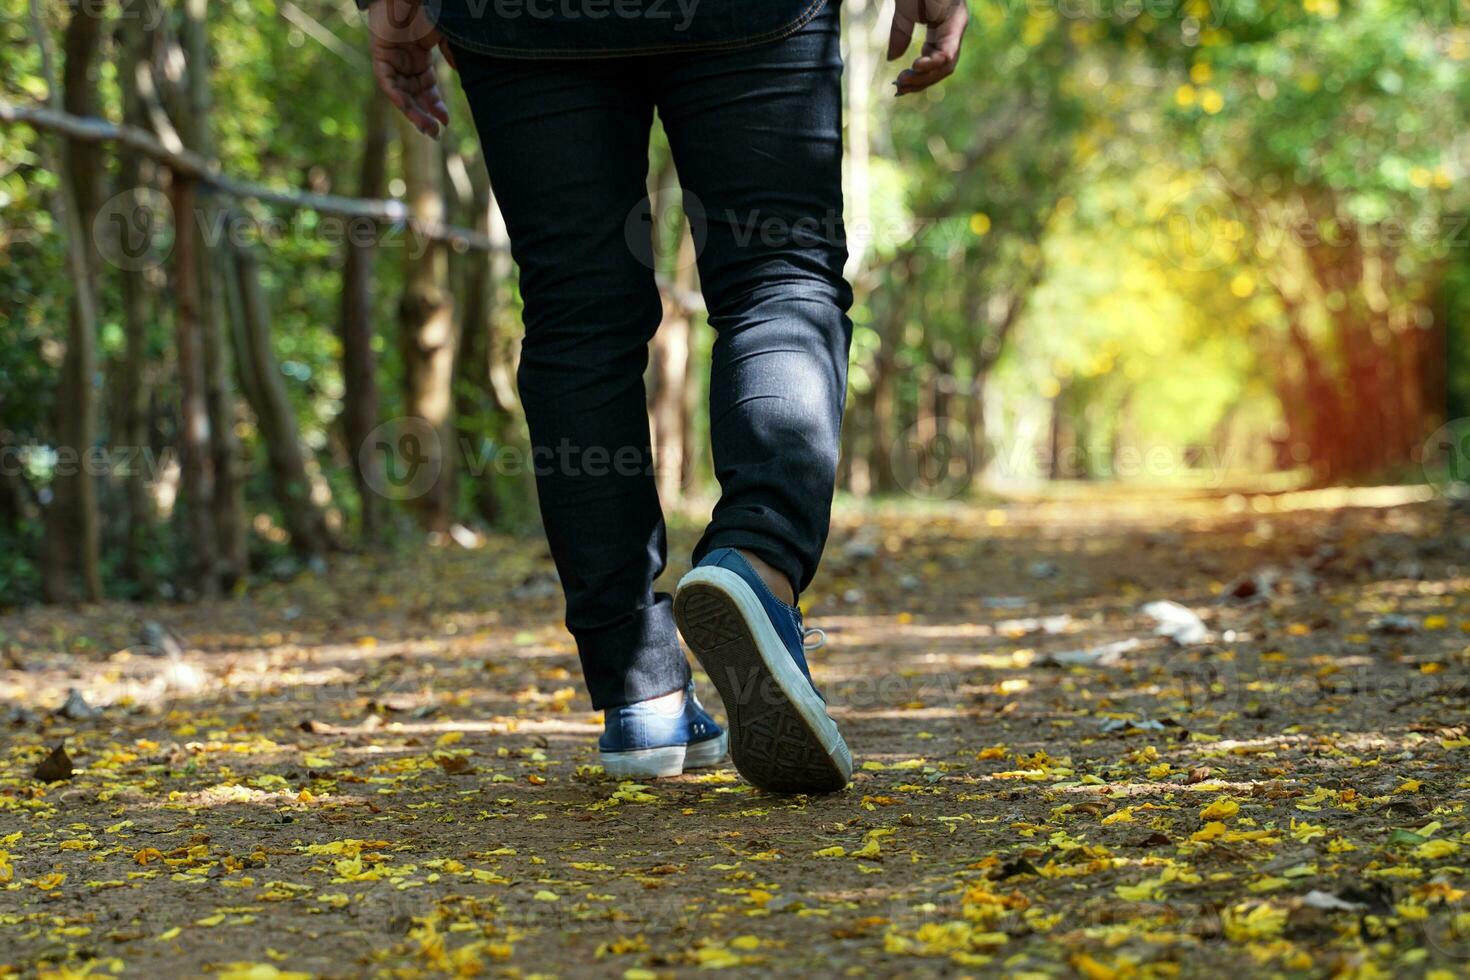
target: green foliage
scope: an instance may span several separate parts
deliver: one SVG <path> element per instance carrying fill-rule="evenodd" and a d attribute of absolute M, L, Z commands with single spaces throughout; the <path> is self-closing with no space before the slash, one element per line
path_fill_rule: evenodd
<path fill-rule="evenodd" d="M 984 424 L 997 478 L 1029 477 L 1058 440 L 1082 451 L 1076 476 L 1119 476 L 1118 447 L 1157 448 L 1182 460 L 1189 448 L 1256 447 L 1237 464 L 1252 471 L 1309 462 L 1297 449 L 1346 417 L 1318 417 L 1304 379 L 1314 369 L 1345 393 L 1409 341 L 1445 342 L 1450 414 L 1470 414 L 1470 274 L 1465 133 L 1470 117 L 1470 35 L 1462 4 L 1397 0 L 1187 0 L 1178 6 L 977 4 L 957 75 L 923 94 L 892 98 L 893 65 L 879 65 L 865 112 L 869 154 L 848 203 L 857 262 L 847 455 L 879 457 L 886 441 L 933 413 Z M 211 134 L 224 170 L 243 179 L 323 193 L 356 194 L 370 86 L 363 21 L 349 6 L 230 0 L 211 6 Z M 55 143 L 22 127 L 0 128 L 0 417 L 6 445 L 29 447 L 24 478 L 32 494 L 47 493 L 53 410 L 72 286 L 56 214 Z M 302 440 L 313 453 L 343 527 L 355 526 L 358 508 L 339 419 L 344 391 L 337 331 L 342 253 L 339 224 L 312 212 L 231 201 L 247 218 L 272 314 L 273 343 Z M 146 337 L 152 449 L 174 444 L 177 424 L 171 271 L 150 272 Z M 373 278 L 382 417 L 403 414 L 403 366 L 395 337 L 406 234 L 397 229 L 380 242 Z M 0 97 L 26 105 L 46 98 L 25 0 L 0 0 Z M 460 433 L 488 451 L 523 444 L 523 427 L 483 391 L 459 390 Z M 460 485 L 460 516 L 496 511 L 503 526 L 525 531 L 536 517 L 528 479 L 498 474 L 488 509 L 473 478 Z M 0 527 L 0 592 L 33 595 L 39 531 L 27 522 Z M 99 350 L 104 385 L 125 356 L 120 270 L 102 269 Z M 248 462 L 248 514 L 279 527 L 260 433 L 244 410 L 237 425 Z M 461 91 L 451 82 L 448 179 L 479 167 L 477 141 Z M 115 38 L 106 38 L 97 82 L 105 116 L 120 118 Z M 1439 410 L 1437 380 L 1409 368 L 1377 379 L 1388 387 L 1420 386 L 1428 422 Z M 183 547 L 169 524 L 155 528 L 154 576 L 167 580 Z M 695 323 L 689 404 L 701 405 L 710 331 Z M 887 33 L 868 4 L 848 25 L 848 50 Z M 707 487 L 707 426 L 697 411 L 688 429 L 697 456 L 688 469 Z M 125 594 L 120 534 L 105 536 L 108 581 Z M 284 553 L 280 541 L 252 536 L 257 567 L 268 567 Z M 117 392 L 106 392 L 99 441 L 115 440 Z M 477 217 L 457 192 L 448 195 L 448 220 L 472 225 Z M 677 238 L 662 239 L 664 275 L 672 275 Z M 103 507 L 121 507 L 117 484 L 105 480 Z M 396 156 L 388 162 L 391 192 L 402 193 Z M 653 171 L 666 160 L 667 144 L 655 137 Z M 48 7 L 55 40 L 67 11 Z M 115 183 L 116 153 L 106 150 L 109 183 Z M 1184 463 L 1167 478 L 1200 476 Z"/>

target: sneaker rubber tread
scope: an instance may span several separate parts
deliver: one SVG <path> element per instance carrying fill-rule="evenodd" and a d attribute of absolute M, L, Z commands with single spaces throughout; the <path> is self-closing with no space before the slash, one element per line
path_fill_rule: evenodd
<path fill-rule="evenodd" d="M 691 583 L 678 591 L 673 609 L 680 631 L 722 697 L 727 716 L 731 759 L 743 777 L 759 788 L 778 793 L 822 793 L 839 791 L 847 785 L 847 777 L 825 750 L 817 736 L 781 690 L 758 650 L 755 638 L 733 600 L 723 590 L 703 583 Z"/>

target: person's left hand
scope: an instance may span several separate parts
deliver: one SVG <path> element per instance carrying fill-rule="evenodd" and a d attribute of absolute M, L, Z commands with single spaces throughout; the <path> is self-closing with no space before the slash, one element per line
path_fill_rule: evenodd
<path fill-rule="evenodd" d="M 909 68 L 900 73 L 895 83 L 899 96 L 927 88 L 953 73 L 959 56 L 961 43 L 969 18 L 966 0 L 896 0 L 886 59 L 893 61 L 903 55 L 910 45 L 915 25 L 922 23 L 927 27 L 920 55 Z"/>
<path fill-rule="evenodd" d="M 437 139 L 441 128 L 449 122 L 448 111 L 438 87 L 433 50 L 440 48 L 452 67 L 455 63 L 447 43 L 426 16 L 421 0 L 375 0 L 368 9 L 372 67 L 377 84 L 391 102 L 417 128 L 426 135 Z"/>

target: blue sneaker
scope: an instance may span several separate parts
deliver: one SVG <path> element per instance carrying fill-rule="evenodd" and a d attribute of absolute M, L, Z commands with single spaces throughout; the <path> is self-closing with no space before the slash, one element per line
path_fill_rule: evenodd
<path fill-rule="evenodd" d="M 852 772 L 851 754 L 812 681 L 804 654 L 804 640 L 809 631 L 804 629 L 800 611 L 778 600 L 750 564 L 733 548 L 712 550 L 678 585 L 673 612 L 682 635 L 714 683 L 723 700 L 730 727 L 732 759 L 742 775 L 757 787 L 776 792 L 799 793 L 834 792 L 847 786 Z"/>
<path fill-rule="evenodd" d="M 640 702 L 604 711 L 605 730 L 599 741 L 600 760 L 605 771 L 616 778 L 653 778 L 678 775 L 688 769 L 713 766 L 725 758 L 728 748 L 728 735 L 705 711 L 695 695 L 692 679 L 686 688 L 683 707 L 675 710 L 658 707 L 648 702 Z"/>

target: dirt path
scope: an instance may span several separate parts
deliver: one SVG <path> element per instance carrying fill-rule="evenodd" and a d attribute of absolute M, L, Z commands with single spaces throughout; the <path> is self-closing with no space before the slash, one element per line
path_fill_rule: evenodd
<path fill-rule="evenodd" d="M 998 507 L 844 512 L 807 617 L 831 638 L 813 666 L 863 767 L 846 793 L 815 799 L 763 796 L 725 770 L 639 786 L 609 782 L 594 766 L 598 717 L 587 711 L 546 562 L 535 540 L 340 563 L 330 578 L 307 578 L 213 606 L 25 610 L 0 619 L 0 976 L 125 972 L 127 976 L 677 976 L 717 967 L 738 973 L 1152 976 L 1241 974 L 1454 977 L 1470 963 L 1467 664 L 1470 623 L 1470 522 L 1433 503 L 1387 508 L 1284 510 L 1281 501 L 1119 503 L 1100 498 Z M 1171 599 L 1204 618 L 1178 622 L 1184 646 L 1159 636 L 1143 604 Z M 68 781 L 38 783 L 31 772 L 61 742 L 78 769 Z M 99 713 L 74 719 L 51 716 L 72 687 Z"/>

